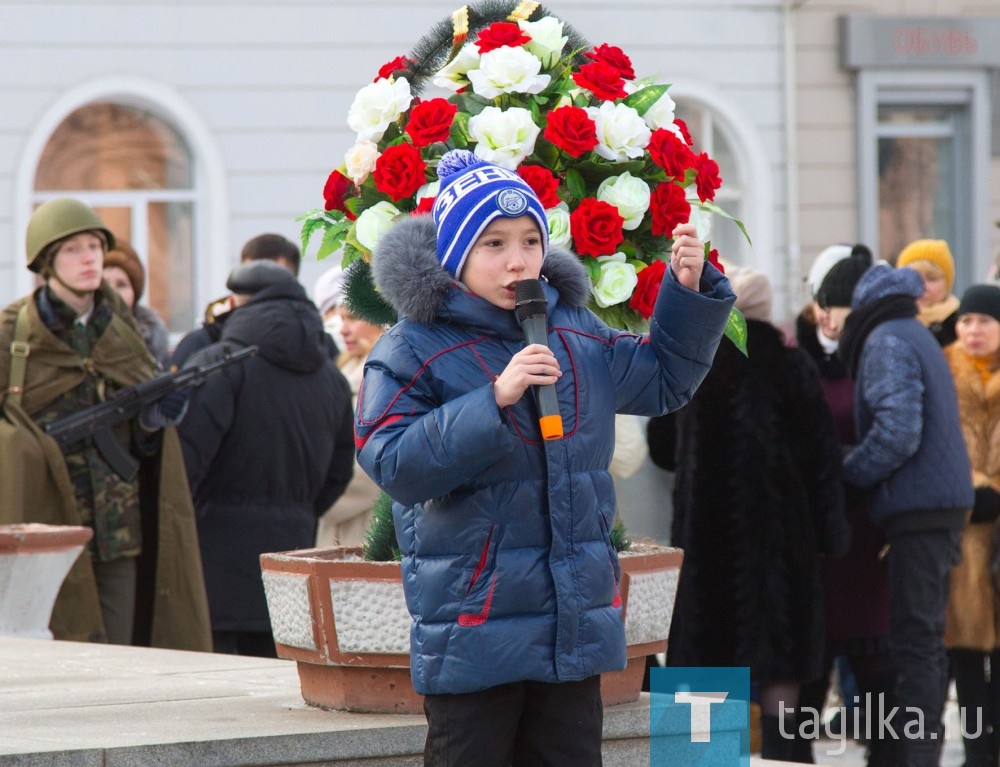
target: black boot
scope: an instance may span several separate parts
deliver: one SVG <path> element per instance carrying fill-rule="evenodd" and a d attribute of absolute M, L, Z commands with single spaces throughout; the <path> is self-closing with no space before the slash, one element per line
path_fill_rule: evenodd
<path fill-rule="evenodd" d="M 796 722 L 794 718 L 786 717 L 784 721 L 785 735 L 781 731 L 781 719 L 774 715 L 761 715 L 761 731 L 762 739 L 761 758 L 766 760 L 787 761 L 794 761 L 795 737 Z"/>

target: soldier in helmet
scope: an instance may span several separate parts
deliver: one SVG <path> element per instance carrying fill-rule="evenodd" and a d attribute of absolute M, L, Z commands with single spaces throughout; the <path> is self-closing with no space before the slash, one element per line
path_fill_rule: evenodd
<path fill-rule="evenodd" d="M 186 394 L 172 395 L 146 408 L 136 420 L 118 425 L 113 436 L 123 450 L 139 461 L 139 472 L 127 472 L 89 439 L 67 447 L 44 475 L 23 478 L 22 486 L 0 484 L 0 522 L 39 522 L 89 526 L 94 532 L 88 547 L 67 576 L 56 602 L 50 626 L 56 639 L 134 644 L 196 650 L 210 650 L 207 609 L 192 503 L 174 425 L 186 410 Z M 40 427 L 109 398 L 119 389 L 149 379 L 157 370 L 126 304 L 102 279 L 103 261 L 115 239 L 97 213 L 76 199 L 60 198 L 45 202 L 33 213 L 27 228 L 27 267 L 41 276 L 43 285 L 4 309 L 0 322 L 0 388 L 5 415 L 13 411 Z M 47 485 L 54 503 L 44 505 L 24 500 L 24 486 Z M 37 428 L 32 432 L 49 454 L 59 447 Z"/>

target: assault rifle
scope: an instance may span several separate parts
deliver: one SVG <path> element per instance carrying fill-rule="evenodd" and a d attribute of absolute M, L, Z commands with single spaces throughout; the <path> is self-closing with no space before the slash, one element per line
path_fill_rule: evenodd
<path fill-rule="evenodd" d="M 136 416 L 147 406 L 174 392 L 203 383 L 206 378 L 257 354 L 258 346 L 248 346 L 232 351 L 226 345 L 222 358 L 214 362 L 187 367 L 174 371 L 162 373 L 148 380 L 123 389 L 110 399 L 44 426 L 44 430 L 64 449 L 81 440 L 90 439 L 114 471 L 127 481 L 133 480 L 139 468 L 139 462 L 122 444 L 111 428 Z"/>

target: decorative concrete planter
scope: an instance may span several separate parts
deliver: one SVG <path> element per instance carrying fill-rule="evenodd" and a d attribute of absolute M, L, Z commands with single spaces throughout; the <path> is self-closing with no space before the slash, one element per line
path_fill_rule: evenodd
<path fill-rule="evenodd" d="M 405 605 L 399 562 L 363 562 L 359 549 L 333 547 L 261 555 L 261 568 L 278 656 L 297 661 L 302 694 L 307 703 L 324 708 L 387 713 L 422 713 L 422 698 L 412 690 L 409 671 L 409 637 L 410 617 Z M 664 651 L 682 557 L 681 549 L 636 543 L 635 551 L 623 553 L 621 591 L 629 651 L 627 669 L 602 676 L 602 697 L 606 706 L 638 700 L 647 655 Z"/>
<path fill-rule="evenodd" d="M 65 526 L 38 524 L 0 525 L 0 635 L 28 638 L 53 639 L 49 624 L 54 604 L 63 580 L 91 537 L 93 531 L 87 527 Z"/>

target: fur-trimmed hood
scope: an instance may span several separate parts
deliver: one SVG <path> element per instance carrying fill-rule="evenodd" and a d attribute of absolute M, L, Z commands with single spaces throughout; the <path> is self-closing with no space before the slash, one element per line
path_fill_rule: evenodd
<path fill-rule="evenodd" d="M 372 268 L 373 280 L 385 299 L 396 311 L 398 315 L 423 324 L 432 324 L 445 306 L 449 291 L 461 287 L 441 265 L 436 254 L 436 230 L 432 217 L 425 214 L 407 218 L 394 225 L 382 238 L 372 255 Z M 543 263 L 541 275 L 558 293 L 560 302 L 576 307 L 586 307 L 590 297 L 590 280 L 585 268 L 578 258 L 567 250 L 556 248 L 550 250 Z"/>

